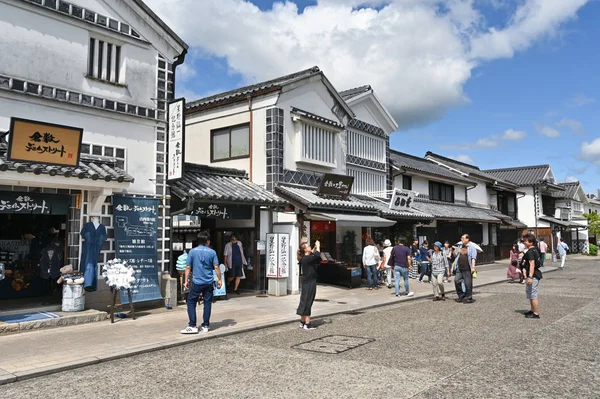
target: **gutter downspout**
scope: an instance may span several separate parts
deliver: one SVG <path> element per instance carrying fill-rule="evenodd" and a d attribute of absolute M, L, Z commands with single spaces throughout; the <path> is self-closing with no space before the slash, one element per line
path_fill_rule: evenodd
<path fill-rule="evenodd" d="M 248 101 L 248 106 L 250 115 L 249 130 L 249 179 L 252 183 L 253 179 L 253 119 L 252 100 L 252 96 L 250 95 L 247 97 Z"/>

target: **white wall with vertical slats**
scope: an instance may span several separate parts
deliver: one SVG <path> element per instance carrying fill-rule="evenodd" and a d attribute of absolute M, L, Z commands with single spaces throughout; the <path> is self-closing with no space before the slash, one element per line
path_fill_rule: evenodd
<path fill-rule="evenodd" d="M 353 130 L 347 130 L 348 154 L 377 162 L 386 163 L 386 140 L 382 138 L 376 137 L 368 134 L 364 134 Z"/>
<path fill-rule="evenodd" d="M 335 158 L 336 150 L 336 133 L 318 126 L 306 123 L 302 123 L 302 156 L 303 160 L 307 160 L 334 165 L 336 162 Z"/>

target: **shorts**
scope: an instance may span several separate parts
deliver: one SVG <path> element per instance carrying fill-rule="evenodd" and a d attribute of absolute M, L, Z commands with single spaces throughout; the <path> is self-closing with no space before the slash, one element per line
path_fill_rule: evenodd
<path fill-rule="evenodd" d="M 228 275 L 231 278 L 243 277 L 243 273 L 242 271 L 243 265 L 241 264 L 234 264 L 230 270 L 229 268 Z"/>
<path fill-rule="evenodd" d="M 533 281 L 531 285 L 527 284 L 526 285 L 526 294 L 528 299 L 536 299 L 538 296 L 538 289 L 540 281 L 539 279 L 533 277 Z"/>

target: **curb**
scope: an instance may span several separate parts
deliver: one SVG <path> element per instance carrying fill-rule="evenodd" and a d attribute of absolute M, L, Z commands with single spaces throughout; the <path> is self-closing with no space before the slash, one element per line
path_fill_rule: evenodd
<path fill-rule="evenodd" d="M 202 341 L 221 338 L 288 324 L 297 321 L 297 317 L 291 317 L 288 319 L 284 320 L 262 325 L 247 327 L 221 333 L 217 335 L 200 335 L 196 338 L 183 341 L 147 345 L 133 348 L 114 354 L 83 359 L 54 366 L 43 367 L 20 372 L 11 373 L 0 375 L 0 386 L 7 384 L 52 374 L 83 367 L 161 350 L 168 349 Z M 331 312 L 316 316 L 312 319 L 321 319 L 351 312 L 356 312 L 364 310 L 375 309 L 383 307 L 432 298 L 434 294 L 427 294 L 393 302 L 389 302 L 359 307 L 343 310 Z M 506 282 L 510 279 L 503 279 L 478 285 L 473 289 Z M 545 273 L 555 272 L 560 269 L 556 269 L 543 272 Z M 447 292 L 453 292 L 456 290 L 452 289 Z"/>

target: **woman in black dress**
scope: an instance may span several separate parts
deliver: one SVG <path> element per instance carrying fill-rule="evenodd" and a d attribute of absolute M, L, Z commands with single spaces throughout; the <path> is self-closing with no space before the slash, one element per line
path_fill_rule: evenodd
<path fill-rule="evenodd" d="M 301 316 L 300 327 L 306 330 L 311 330 L 316 328 L 310 322 L 311 310 L 316 294 L 316 285 L 317 281 L 316 270 L 321 261 L 320 252 L 320 243 L 317 239 L 314 248 L 310 247 L 309 243 L 302 243 L 300 250 L 303 254 L 300 260 L 300 268 L 303 279 L 299 305 L 297 311 L 297 315 Z"/>

